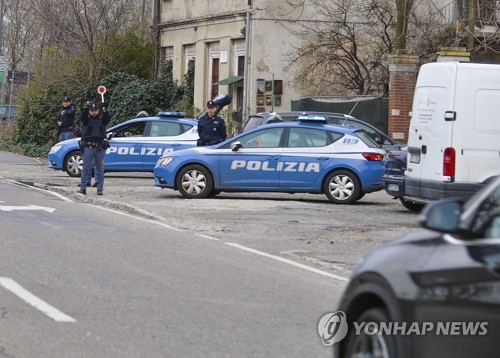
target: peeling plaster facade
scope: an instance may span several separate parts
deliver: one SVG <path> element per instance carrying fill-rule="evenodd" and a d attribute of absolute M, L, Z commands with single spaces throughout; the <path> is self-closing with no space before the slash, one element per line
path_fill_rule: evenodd
<path fill-rule="evenodd" d="M 230 84 L 214 86 L 214 83 L 231 77 L 236 80 L 233 76 L 243 76 L 245 56 L 245 29 L 247 9 L 247 0 L 221 0 L 215 1 L 185 0 L 155 0 L 159 2 L 160 17 L 159 21 L 161 59 L 172 59 L 174 80 L 182 83 L 190 60 L 195 60 L 195 88 L 194 105 L 202 111 L 207 100 L 213 98 L 215 94 L 230 93 L 233 97 L 233 101 L 228 111 L 241 111 L 243 103 L 244 80 L 240 80 Z M 291 109 L 291 101 L 308 95 L 295 88 L 291 82 L 292 74 L 284 70 L 287 63 L 286 55 L 290 50 L 290 43 L 300 44 L 301 39 L 291 31 L 296 27 L 294 20 L 304 15 L 299 9 L 293 9 L 280 2 L 273 0 L 252 0 L 249 51 L 247 114 L 263 111 L 286 111 Z M 274 106 L 272 106 L 272 83 L 273 73 L 275 82 Z M 257 84 L 259 79 L 260 87 L 263 93 L 259 93 Z"/>

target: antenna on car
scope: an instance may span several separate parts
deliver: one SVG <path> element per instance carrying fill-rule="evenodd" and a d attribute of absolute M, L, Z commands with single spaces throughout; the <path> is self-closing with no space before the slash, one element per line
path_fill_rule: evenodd
<path fill-rule="evenodd" d="M 370 79 L 369 83 L 368 81 L 368 86 L 366 86 L 365 90 L 361 95 L 358 100 L 353 107 L 349 113 L 350 116 L 354 110 L 357 106 L 362 98 L 367 93 L 371 86 L 371 77 L 369 76 L 371 71 L 380 65 L 379 61 L 377 60 L 372 60 L 368 62 L 373 66 L 368 70 L 367 75 L 369 80 Z"/>

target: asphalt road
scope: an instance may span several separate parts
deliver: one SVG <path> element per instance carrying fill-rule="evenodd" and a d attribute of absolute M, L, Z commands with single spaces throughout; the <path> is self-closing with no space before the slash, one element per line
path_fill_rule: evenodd
<path fill-rule="evenodd" d="M 190 231 L 181 231 L 158 222 L 99 206 L 71 201 L 43 190 L 36 190 L 0 178 L 0 356 L 13 357 L 276 357 L 331 356 L 331 349 L 323 346 L 316 331 L 317 322 L 324 313 L 334 310 L 344 282 L 335 278 L 250 252 L 238 246 L 198 235 Z"/>
<path fill-rule="evenodd" d="M 196 200 L 183 199 L 178 192 L 154 187 L 152 173 L 106 173 L 105 180 L 104 196 L 98 198 L 94 188 L 89 188 L 87 197 L 76 194 L 79 178 L 70 178 L 65 172 L 48 169 L 45 157 L 38 160 L 16 156 L 16 161 L 9 153 L 0 152 L 0 176 L 57 192 L 79 202 L 90 203 L 125 211 L 161 222 L 176 228 L 237 244 L 307 265 L 342 277 L 347 279 L 358 261 L 372 248 L 405 233 L 418 228 L 417 215 L 406 210 L 398 201 L 394 200 L 383 191 L 367 195 L 354 205 L 332 205 L 323 195 L 301 194 L 255 193 L 221 193 L 215 198 Z"/>

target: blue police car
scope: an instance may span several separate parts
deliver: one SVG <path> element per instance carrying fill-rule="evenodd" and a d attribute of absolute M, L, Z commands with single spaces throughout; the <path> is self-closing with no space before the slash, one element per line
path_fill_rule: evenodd
<path fill-rule="evenodd" d="M 196 120 L 184 119 L 180 112 L 161 112 L 155 117 L 142 117 L 129 120 L 108 129 L 107 134 L 111 147 L 107 150 L 104 165 L 105 172 L 117 171 L 152 172 L 157 161 L 161 156 L 169 152 L 196 146 L 198 137 Z M 82 158 L 78 142 L 80 138 L 75 138 L 58 143 L 51 148 L 48 155 L 48 167 L 57 170 L 64 170 L 70 177 L 77 177 L 81 175 L 82 165 Z"/>
<path fill-rule="evenodd" d="M 214 146 L 193 148 L 169 153 L 160 158 L 154 170 L 154 182 L 157 187 L 177 189 L 185 198 L 205 198 L 223 191 L 270 192 L 289 192 L 324 193 L 331 202 L 339 204 L 349 204 L 358 200 L 365 194 L 383 189 L 384 158 L 386 152 L 365 132 L 357 129 L 328 125 L 325 118 L 320 116 L 303 116 L 296 122 L 283 122 L 266 125 L 244 133 Z"/>

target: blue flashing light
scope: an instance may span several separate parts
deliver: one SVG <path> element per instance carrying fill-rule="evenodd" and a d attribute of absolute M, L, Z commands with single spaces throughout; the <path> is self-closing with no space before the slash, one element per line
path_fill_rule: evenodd
<path fill-rule="evenodd" d="M 327 119 L 325 116 L 314 114 L 308 114 L 304 113 L 304 114 L 298 117 L 298 121 L 305 122 L 311 122 L 318 123 L 327 124 Z"/>
<path fill-rule="evenodd" d="M 173 112 L 169 112 L 161 111 L 163 112 L 159 112 L 158 115 L 159 117 L 168 118 L 184 118 L 184 114 L 182 113 L 177 111 Z"/>

